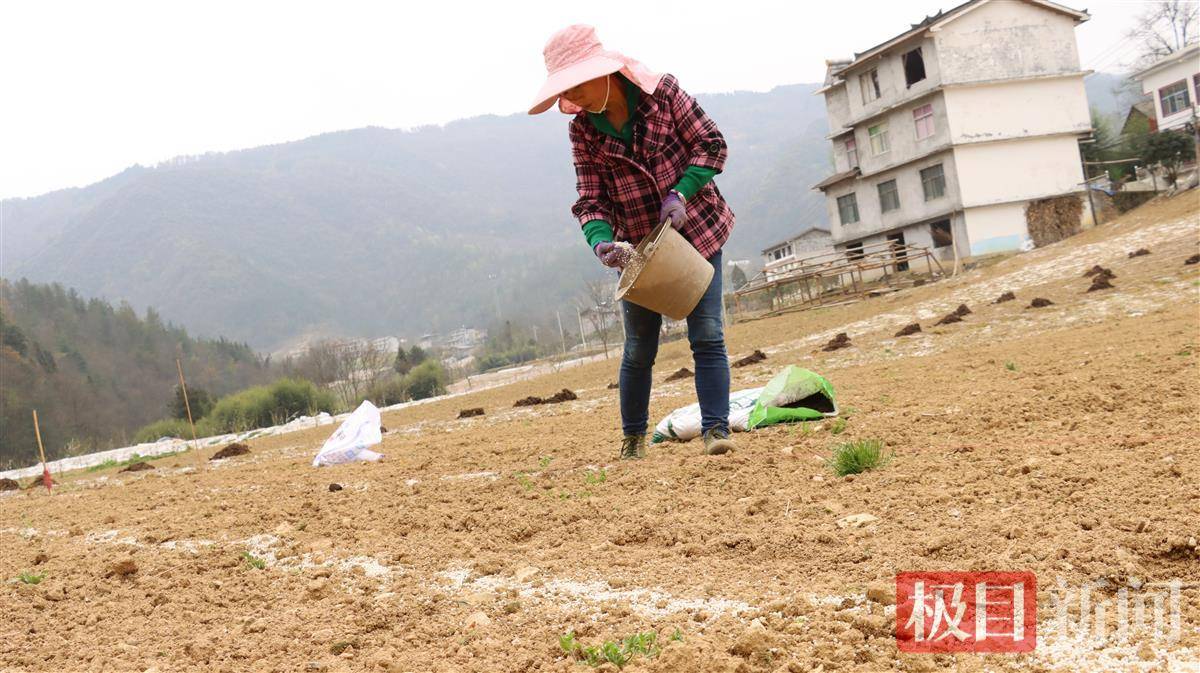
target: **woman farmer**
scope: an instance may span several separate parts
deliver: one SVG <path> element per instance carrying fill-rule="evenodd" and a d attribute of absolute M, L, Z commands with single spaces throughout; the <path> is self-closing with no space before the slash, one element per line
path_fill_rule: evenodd
<path fill-rule="evenodd" d="M 591 26 L 573 25 L 558 32 L 545 44 L 544 55 L 549 75 L 528 113 L 543 113 L 556 102 L 563 113 L 574 115 L 569 127 L 579 197 L 572 210 L 589 245 L 604 266 L 621 269 L 627 253 L 616 242 L 638 243 L 666 219 L 715 267 L 710 286 L 687 319 L 688 336 L 695 363 L 695 384 L 701 412 L 705 451 L 710 454 L 722 454 L 733 448 L 728 427 L 730 375 L 722 322 L 721 250 L 734 224 L 734 215 L 711 179 L 722 170 L 727 154 L 726 142 L 714 123 L 671 75 L 654 74 L 638 62 L 603 48 Z M 619 377 L 620 406 L 624 436 L 619 454 L 622 459 L 642 458 L 645 452 L 652 368 L 657 354 L 662 315 L 624 300 L 622 310 L 626 336 Z"/>

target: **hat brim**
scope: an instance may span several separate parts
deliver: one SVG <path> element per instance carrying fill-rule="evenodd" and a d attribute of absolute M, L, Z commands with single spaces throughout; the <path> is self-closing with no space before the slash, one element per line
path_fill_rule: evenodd
<path fill-rule="evenodd" d="M 576 64 L 575 64 L 549 75 L 534 99 L 534 103 L 528 111 L 530 115 L 539 114 L 549 109 L 558 99 L 563 92 L 587 81 L 620 71 L 625 64 L 617 59 L 602 55 L 598 55 Z"/>

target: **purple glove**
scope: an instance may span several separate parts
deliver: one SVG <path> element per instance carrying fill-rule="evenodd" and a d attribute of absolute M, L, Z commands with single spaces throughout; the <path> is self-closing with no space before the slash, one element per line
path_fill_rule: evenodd
<path fill-rule="evenodd" d="M 594 247 L 594 252 L 604 266 L 611 268 L 623 269 L 624 264 L 624 256 L 614 242 L 599 242 Z"/>
<path fill-rule="evenodd" d="M 684 201 L 677 192 L 671 191 L 664 200 L 660 211 L 659 222 L 671 219 L 671 226 L 677 230 L 681 230 L 686 220 L 686 209 Z"/>

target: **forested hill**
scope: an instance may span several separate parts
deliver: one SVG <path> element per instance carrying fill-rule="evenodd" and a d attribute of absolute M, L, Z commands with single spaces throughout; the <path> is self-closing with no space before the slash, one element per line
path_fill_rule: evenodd
<path fill-rule="evenodd" d="M 77 292 L 55 285 L 0 281 L 0 470 L 35 463 L 37 452 L 30 410 L 37 408 L 48 459 L 130 444 L 133 429 L 166 415 L 177 382 L 176 357 L 181 359 L 190 385 L 219 395 L 268 380 L 268 365 L 248 345 L 221 339 L 195 339 L 183 329 L 164 322 L 152 308 L 141 317 L 126 303 L 116 307 L 97 299 L 84 300 Z"/>

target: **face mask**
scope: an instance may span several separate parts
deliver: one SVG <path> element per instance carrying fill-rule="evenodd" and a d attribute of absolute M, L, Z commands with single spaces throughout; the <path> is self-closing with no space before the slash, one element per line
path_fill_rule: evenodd
<path fill-rule="evenodd" d="M 612 77 L 610 74 L 606 79 L 606 95 L 603 105 L 597 110 L 587 110 L 588 113 L 598 114 L 606 111 L 611 91 L 611 81 Z"/>

